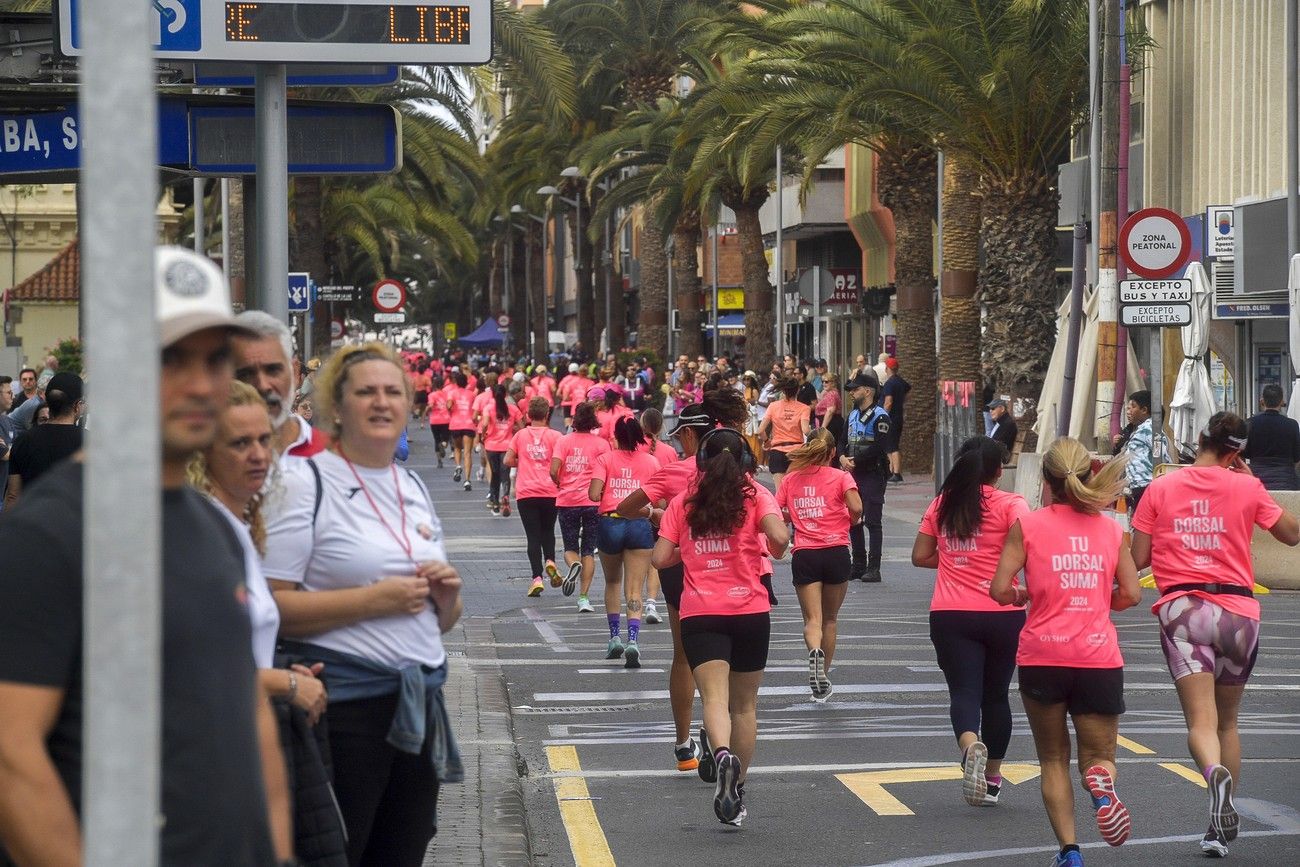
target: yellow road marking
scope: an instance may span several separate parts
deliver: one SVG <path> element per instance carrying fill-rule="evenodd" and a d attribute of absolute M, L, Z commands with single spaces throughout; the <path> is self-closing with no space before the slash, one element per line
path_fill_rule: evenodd
<path fill-rule="evenodd" d="M 1203 776 L 1192 769 L 1177 763 L 1160 763 L 1159 766 L 1168 770 L 1179 776 L 1196 784 L 1202 788 L 1208 788 L 1207 784 Z"/>
<path fill-rule="evenodd" d="M 1141 755 L 1154 755 L 1155 751 L 1149 748 L 1123 736 L 1117 736 L 1117 745 L 1133 753 Z"/>
<path fill-rule="evenodd" d="M 960 767 L 944 767 L 907 768 L 857 773 L 839 774 L 835 777 L 877 814 L 881 816 L 913 815 L 912 811 L 897 798 L 885 789 L 884 785 L 962 779 L 963 773 Z M 1041 769 L 1035 764 L 1009 764 L 1002 765 L 1001 772 L 1004 779 L 1014 784 L 1019 784 L 1033 779 L 1039 775 Z"/>
<path fill-rule="evenodd" d="M 559 809 L 577 867 L 594 867 L 616 864 L 596 814 L 586 782 L 581 776 L 562 776 L 553 779 Z M 547 746 L 546 751 L 552 773 L 580 773 L 581 769 L 575 746 Z"/>

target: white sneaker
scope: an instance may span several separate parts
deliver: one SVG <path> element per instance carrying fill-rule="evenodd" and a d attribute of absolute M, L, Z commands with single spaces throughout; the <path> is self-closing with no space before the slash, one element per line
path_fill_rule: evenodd
<path fill-rule="evenodd" d="M 658 614 L 655 600 L 650 599 L 645 601 L 644 610 L 644 619 L 647 624 L 658 624 L 662 622 L 662 618 Z"/>
<path fill-rule="evenodd" d="M 577 610 L 580 613 L 593 613 L 594 609 L 587 596 L 580 596 L 578 601 Z"/>

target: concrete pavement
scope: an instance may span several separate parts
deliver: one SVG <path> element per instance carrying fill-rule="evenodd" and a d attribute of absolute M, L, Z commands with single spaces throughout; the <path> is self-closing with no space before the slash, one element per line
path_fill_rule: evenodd
<path fill-rule="evenodd" d="M 909 867 L 954 863 L 1048 864 L 1055 847 L 1038 791 L 1035 752 L 1012 684 L 1016 721 L 1002 801 L 996 808 L 970 808 L 962 801 L 946 693 L 928 637 L 928 598 L 933 575 L 908 563 L 911 540 L 930 491 L 928 483 L 912 482 L 890 492 L 887 502 L 884 584 L 852 586 L 841 619 L 840 649 L 832 673 L 836 694 L 823 706 L 808 701 L 801 623 L 786 564 L 778 564 L 771 659 L 759 704 L 759 744 L 747 791 L 749 817 L 741 830 L 723 826 L 712 815 L 710 786 L 674 768 L 666 693 L 670 645 L 667 625 L 642 627 L 643 668 L 633 672 L 603 658 L 607 632 L 599 603 L 599 578 L 592 591 L 597 613 L 578 616 L 574 601 L 549 588 L 538 600 L 525 597 L 529 577 L 519 520 L 492 517 L 483 506 L 484 484 L 465 494 L 434 463 L 427 433 L 413 428 L 412 466 L 428 480 L 456 562 L 465 577 L 467 617 L 448 640 L 457 652 L 447 690 L 469 769 L 466 784 L 446 787 L 440 798 L 440 830 L 428 863 L 549 865 L 711 863 L 886 865 Z M 1150 600 L 1117 617 L 1126 658 L 1128 712 L 1121 720 L 1119 792 L 1135 814 L 1132 840 L 1115 852 L 1100 842 L 1082 791 L 1075 806 L 1088 864 L 1182 864 L 1203 859 L 1196 842 L 1207 826 L 1205 790 L 1186 755 L 1182 715 L 1160 652 Z M 1294 865 L 1300 840 L 1300 595 L 1278 593 L 1265 597 L 1261 658 L 1243 707 L 1242 833 L 1229 856 L 1249 865 Z"/>

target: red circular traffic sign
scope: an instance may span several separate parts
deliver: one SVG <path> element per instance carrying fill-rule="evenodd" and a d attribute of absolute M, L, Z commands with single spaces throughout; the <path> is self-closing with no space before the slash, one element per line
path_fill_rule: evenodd
<path fill-rule="evenodd" d="M 381 312 L 391 313 L 400 311 L 406 303 L 407 293 L 405 284 L 393 279 L 386 279 L 376 283 L 372 292 L 372 298 L 375 308 Z"/>
<path fill-rule="evenodd" d="M 1117 251 L 1120 258 L 1130 271 L 1146 279 L 1164 279 L 1176 273 L 1186 265 L 1191 255 L 1191 236 L 1184 220 L 1170 209 L 1151 207 L 1137 211 L 1126 220 L 1119 233 Z"/>
<path fill-rule="evenodd" d="M 498 316 L 496 321 L 499 329 L 508 329 L 511 323 L 511 317 L 507 314 L 503 313 Z"/>
<path fill-rule="evenodd" d="M 344 322 L 340 319 L 332 319 L 330 326 L 330 335 L 333 340 L 341 339 L 344 335 Z"/>

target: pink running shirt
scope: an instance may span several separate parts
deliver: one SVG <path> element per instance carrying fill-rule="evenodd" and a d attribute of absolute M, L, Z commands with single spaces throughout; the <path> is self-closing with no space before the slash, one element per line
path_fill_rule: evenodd
<path fill-rule="evenodd" d="M 965 540 L 941 534 L 938 524 L 938 510 L 941 498 L 935 498 L 926 510 L 919 531 L 936 539 L 939 561 L 930 607 L 930 611 L 1007 611 L 1006 607 L 1000 605 L 989 596 L 989 589 L 1001 555 L 1007 532 L 1016 521 L 1031 512 L 1023 497 L 985 485 L 981 489 L 983 498 L 982 521 L 974 536 Z"/>
<path fill-rule="evenodd" d="M 445 386 L 443 388 L 430 393 L 427 399 L 428 407 L 428 420 L 431 425 L 444 425 L 450 422 L 450 413 L 446 406 L 449 399 L 449 387 Z"/>
<path fill-rule="evenodd" d="M 659 470 L 659 464 L 653 457 L 641 452 L 612 449 L 597 459 L 591 478 L 603 480 L 604 486 L 599 506 L 600 514 L 615 512 L 619 503 L 637 489 Z"/>
<path fill-rule="evenodd" d="M 1161 595 L 1152 610 L 1181 595 L 1195 595 L 1209 600 L 1226 610 L 1258 621 L 1261 607 L 1255 598 L 1202 592 L 1167 594 L 1168 587 L 1183 583 L 1231 583 L 1254 590 L 1254 576 L 1251 555 L 1251 541 L 1254 524 L 1268 531 L 1277 523 L 1283 511 L 1255 476 L 1218 467 L 1187 466 L 1155 479 L 1144 494 L 1132 522 L 1132 527 L 1152 536 L 1152 571 Z"/>
<path fill-rule="evenodd" d="M 495 402 L 483 409 L 483 428 L 485 432 L 483 438 L 483 446 L 486 451 L 503 453 L 509 449 L 514 432 L 516 422 L 522 418 L 522 413 L 518 406 L 507 405 L 508 415 L 504 420 L 498 419 Z"/>
<path fill-rule="evenodd" d="M 649 454 L 656 459 L 661 469 L 666 466 L 679 460 L 676 452 L 671 445 L 662 441 L 658 441 L 654 443 L 647 442 L 638 447 L 637 451 Z M 652 444 L 655 450 L 651 452 Z"/>
<path fill-rule="evenodd" d="M 1123 533 L 1121 526 L 1109 516 L 1081 514 L 1068 505 L 1055 504 L 1020 517 L 1026 557 L 1024 572 L 1029 598 L 1027 621 L 1021 632 L 1016 664 L 1021 665 L 1106 669 L 1124 666 L 1116 632 L 1110 617 L 1110 604 Z"/>
<path fill-rule="evenodd" d="M 771 493 L 756 483 L 754 498 L 746 501 L 745 522 L 728 537 L 695 539 L 686 520 L 686 493 L 673 498 L 661 521 L 659 536 L 679 546 L 684 567 L 684 589 L 679 610 L 682 618 L 709 615 L 741 615 L 767 612 L 771 608 L 767 591 L 759 579 L 764 573 L 763 556 L 766 552 L 766 537 L 761 528 L 761 520 L 768 515 L 780 515 L 780 509 Z"/>
<path fill-rule="evenodd" d="M 554 380 L 546 376 L 537 376 L 532 379 L 531 382 L 535 395 L 540 396 L 545 398 L 549 404 L 553 407 L 555 403 L 554 398 L 556 384 Z"/>
<path fill-rule="evenodd" d="M 559 492 L 550 475 L 551 462 L 556 445 L 563 437 L 559 432 L 551 428 L 530 425 L 515 434 L 509 448 L 517 457 L 518 470 L 515 482 L 516 499 L 536 497 L 556 498 Z"/>
<path fill-rule="evenodd" d="M 552 458 L 561 460 L 559 492 L 557 499 L 557 507 L 577 507 L 594 505 L 588 495 L 589 486 L 597 460 L 611 450 L 608 442 L 595 433 L 574 431 L 562 437 L 555 446 Z"/>
<path fill-rule="evenodd" d="M 473 406 L 476 395 L 471 389 L 455 387 L 449 392 L 448 397 L 451 404 L 449 425 L 451 430 L 465 431 L 474 430 L 474 415 Z"/>
<path fill-rule="evenodd" d="M 602 409 L 597 411 L 597 419 L 600 423 L 599 433 L 614 446 L 614 426 L 620 418 L 633 417 L 634 413 L 631 409 L 622 404 L 616 404 L 611 410 Z"/>
<path fill-rule="evenodd" d="M 790 472 L 784 476 L 775 494 L 778 505 L 789 513 L 796 530 L 793 551 L 845 546 L 849 544 L 850 515 L 844 497 L 847 491 L 856 490 L 856 484 L 849 473 L 829 466 L 819 466 Z"/>
<path fill-rule="evenodd" d="M 691 457 L 662 466 L 650 479 L 643 482 L 642 487 L 652 506 L 659 508 L 661 503 L 666 504 L 679 494 L 684 493 L 699 474 L 695 458 Z"/>
<path fill-rule="evenodd" d="M 495 399 L 491 389 L 486 389 L 481 392 L 478 392 L 473 401 L 472 406 L 472 411 L 475 418 L 481 421 L 489 408 L 494 405 Z"/>

